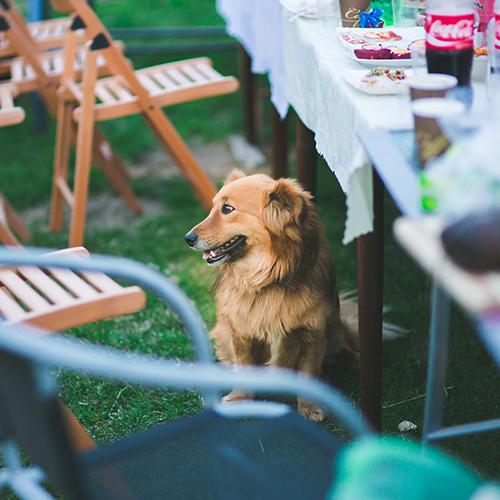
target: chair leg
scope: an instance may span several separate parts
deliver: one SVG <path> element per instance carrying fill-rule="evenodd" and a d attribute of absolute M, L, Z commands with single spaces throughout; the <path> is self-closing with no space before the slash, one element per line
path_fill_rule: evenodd
<path fill-rule="evenodd" d="M 11 230 L 8 224 L 3 197 L 0 197 L 0 242 L 5 245 L 10 246 L 19 246 L 20 244 L 16 237 Z"/>
<path fill-rule="evenodd" d="M 85 73 L 82 80 L 83 96 L 81 104 L 81 114 L 79 118 L 77 126 L 75 176 L 73 194 L 73 207 L 70 226 L 70 246 L 79 246 L 83 245 L 90 175 L 93 152 L 93 143 L 95 124 L 94 110 L 95 106 L 95 96 L 94 92 L 97 73 L 97 55 L 96 51 L 90 50 L 87 54 Z"/>
<path fill-rule="evenodd" d="M 60 401 L 59 401 L 67 428 L 71 442 L 75 450 L 83 451 L 95 448 L 95 443 L 72 412 Z"/>
<path fill-rule="evenodd" d="M 161 109 L 157 108 L 145 110 L 145 115 L 147 119 L 163 145 L 176 162 L 182 173 L 194 190 L 206 209 L 210 210 L 213 204 L 212 200 L 216 193 L 216 188 L 205 172 L 201 167 L 191 151 L 170 121 L 165 115 Z"/>
<path fill-rule="evenodd" d="M 7 199 L 0 193 L 0 242 L 9 246 L 21 246 L 16 236 L 17 235 L 24 240 L 28 240 L 31 236 L 29 231 L 16 213 L 10 205 Z"/>
<path fill-rule="evenodd" d="M 26 241 L 31 239 L 31 233 L 14 210 L 10 204 L 7 199 L 3 198 L 3 202 L 6 218 L 8 225 L 13 228 L 14 233 L 18 235 L 21 240 Z"/>
<path fill-rule="evenodd" d="M 74 200 L 70 226 L 70 231 L 69 246 L 83 246 L 88 195 L 92 154 L 94 121 L 92 117 L 87 117 L 82 113 L 78 129 L 74 188 L 73 192 Z"/>
<path fill-rule="evenodd" d="M 445 382 L 446 382 L 447 360 L 449 329 L 450 307 L 450 299 L 435 281 L 432 292 L 432 306 L 430 336 L 428 370 L 422 439 L 425 444 L 431 441 L 428 435 L 440 428 L 442 420 Z"/>
<path fill-rule="evenodd" d="M 97 127 L 94 132 L 94 158 L 99 161 L 99 165 L 107 177 L 110 182 L 134 214 L 140 214 L 143 210 L 140 202 L 131 188 L 128 182 L 130 176 L 122 160 L 111 148 L 108 142 Z"/>
<path fill-rule="evenodd" d="M 101 130 L 96 126 L 95 139 L 94 137 L 96 148 L 94 161 L 100 165 L 101 161 L 107 160 L 107 164 L 111 163 L 116 170 L 126 179 L 132 179 L 129 170 L 120 155 L 111 147 L 109 142 Z"/>
<path fill-rule="evenodd" d="M 57 111 L 57 120 L 56 145 L 54 162 L 50 219 L 50 230 L 54 232 L 60 231 L 63 225 L 64 207 L 64 198 L 60 188 L 61 184 L 67 184 L 69 157 L 72 139 L 72 129 L 73 125 L 72 118 L 73 103 L 66 101 L 59 103 Z"/>

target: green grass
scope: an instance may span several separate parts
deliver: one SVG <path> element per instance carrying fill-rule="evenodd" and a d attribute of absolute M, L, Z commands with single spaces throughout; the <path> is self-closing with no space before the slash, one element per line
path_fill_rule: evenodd
<path fill-rule="evenodd" d="M 211 293 L 212 271 L 183 242 L 183 234 L 205 215 L 182 179 L 163 181 L 142 178 L 133 184 L 140 195 L 157 201 L 165 207 L 164 215 L 145 217 L 137 224 L 112 230 L 96 229 L 87 234 L 86 245 L 91 251 L 126 256 L 151 265 L 176 281 L 194 301 L 209 327 L 214 324 L 215 312 Z M 392 308 L 389 319 L 412 330 L 406 338 L 384 345 L 383 405 L 393 405 L 383 410 L 384 433 L 396 434 L 399 421 L 412 420 L 419 429 L 408 436 L 417 440 L 422 424 L 426 369 L 429 308 L 429 280 L 392 240 L 391 229 L 396 212 L 390 200 L 386 200 L 385 294 L 384 302 Z M 61 395 L 96 440 L 103 442 L 197 410 L 201 402 L 196 394 L 145 390 L 63 375 Z M 497 417 L 500 412 L 498 393 L 498 374 L 463 314 L 454 310 L 451 331 L 451 346 L 447 386 L 451 386 L 446 401 L 445 421 L 450 424 Z M 23 98 L 20 103 L 27 106 L 28 118 L 25 124 L 0 131 L 0 155 L 2 167 L 2 190 L 20 210 L 47 201 L 49 197 L 54 131 L 53 123 L 43 135 L 34 135 L 30 122 L 29 98 Z M 192 359 L 193 352 L 179 322 L 152 296 L 145 310 L 139 314 L 77 328 L 70 333 L 90 342 L 172 358 Z M 145 26 L 221 24 L 210 2 L 171 0 L 138 2 L 116 1 L 98 1 L 98 11 L 109 26 Z M 339 288 L 349 290 L 356 287 L 356 254 L 354 245 L 343 246 L 341 242 L 345 212 L 344 199 L 335 179 L 325 164 L 319 164 L 318 209 L 325 226 L 337 267 Z M 198 136 L 207 141 L 221 139 L 240 130 L 239 94 L 180 106 L 169 110 L 169 115 L 184 137 Z M 495 433 L 450 441 L 442 446 L 488 477 L 499 477 L 498 464 L 499 434 Z M 105 130 L 120 152 L 132 163 L 157 146 L 152 135 L 139 117 L 106 123 Z M 357 372 L 338 370 L 334 384 L 356 401 L 360 398 Z M 61 247 L 66 246 L 66 233 L 54 235 L 32 226 L 35 245 Z M 227 73 L 237 73 L 235 54 L 214 56 L 217 66 Z M 101 173 L 94 171 L 91 194 L 110 190 Z M 144 58 L 134 61 L 139 64 L 160 62 L 159 58 Z"/>

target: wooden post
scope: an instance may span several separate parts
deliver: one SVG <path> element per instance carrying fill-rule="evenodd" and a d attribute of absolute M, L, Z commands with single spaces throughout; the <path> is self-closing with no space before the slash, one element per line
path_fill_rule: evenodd
<path fill-rule="evenodd" d="M 46 131 L 48 121 L 47 110 L 40 96 L 36 94 L 31 96 L 33 112 L 33 123 L 36 133 L 41 134 Z M 28 4 L 28 18 L 30 22 L 46 19 L 47 15 L 47 6 L 45 0 L 30 0 Z"/>
<path fill-rule="evenodd" d="M 314 133 L 303 124 L 299 117 L 297 117 L 296 124 L 296 145 L 297 167 L 297 178 L 301 185 L 314 196 L 316 191 L 316 165 L 317 155 L 315 146 Z"/>
<path fill-rule="evenodd" d="M 359 333 L 360 345 L 360 368 L 361 410 L 376 431 L 381 431 L 381 393 L 382 371 L 382 321 L 383 299 L 383 253 L 384 245 L 383 222 L 384 214 L 383 203 L 384 187 L 380 178 L 374 168 L 373 178 L 374 230 L 370 233 L 359 237 L 357 241 Z"/>
<path fill-rule="evenodd" d="M 244 135 L 247 142 L 256 145 L 258 141 L 256 118 L 257 88 L 257 79 L 251 70 L 251 59 L 245 49 L 240 44 L 240 78 L 242 93 Z"/>
<path fill-rule="evenodd" d="M 272 175 L 275 179 L 283 177 L 288 177 L 289 173 L 288 156 L 288 115 L 282 120 L 274 106 L 271 103 L 270 110 L 270 116 L 272 139 L 271 161 L 272 171 Z"/>

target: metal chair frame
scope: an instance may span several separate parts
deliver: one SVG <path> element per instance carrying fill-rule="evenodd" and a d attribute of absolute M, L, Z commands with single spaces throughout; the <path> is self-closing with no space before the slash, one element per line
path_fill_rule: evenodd
<path fill-rule="evenodd" d="M 198 360 L 197 364 L 158 359 L 148 356 L 121 352 L 114 349 L 98 347 L 72 339 L 55 336 L 41 336 L 33 329 L 25 325 L 10 326 L 0 324 L 0 350 L 34 365 L 35 386 L 44 392 L 44 397 L 57 397 L 57 388 L 51 373 L 54 368 L 68 370 L 80 374 L 154 388 L 200 389 L 206 404 L 214 410 L 228 417 L 240 418 L 246 416 L 269 418 L 280 416 L 289 411 L 288 407 L 280 403 L 259 401 L 220 405 L 219 390 L 230 390 L 236 386 L 242 389 L 264 394 L 283 395 L 301 397 L 321 405 L 330 414 L 338 419 L 357 437 L 371 436 L 371 430 L 354 406 L 340 393 L 323 383 L 300 374 L 276 369 L 248 368 L 236 370 L 214 364 L 207 330 L 196 308 L 180 289 L 161 275 L 148 267 L 122 258 L 95 256 L 85 259 L 58 258 L 50 255 L 42 255 L 40 250 L 19 253 L 9 249 L 0 249 L 0 264 L 10 266 L 45 266 L 53 268 L 67 268 L 79 272 L 100 272 L 133 281 L 154 292 L 167 303 L 184 325 L 193 343 Z M 10 487 L 21 497 L 38 500 L 51 498 L 40 484 L 45 475 L 37 468 L 21 468 L 15 445 L 4 435 L 4 444 L 2 451 L 6 467 L 0 474 L 0 487 Z"/>

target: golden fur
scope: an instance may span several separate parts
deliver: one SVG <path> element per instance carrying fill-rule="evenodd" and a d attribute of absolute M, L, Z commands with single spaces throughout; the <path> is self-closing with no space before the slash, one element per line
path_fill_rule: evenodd
<path fill-rule="evenodd" d="M 263 174 L 247 176 L 235 170 L 214 198 L 214 205 L 208 217 L 192 229 L 186 237 L 197 238 L 189 243 L 195 248 L 204 251 L 204 257 L 210 263 L 212 257 L 223 255 L 214 287 L 217 311 L 217 322 L 211 333 L 219 360 L 223 362 L 244 365 L 265 364 L 297 370 L 314 377 L 320 376 L 324 359 L 344 350 L 352 353 L 356 343 L 355 315 L 350 314 L 350 319 L 342 320 L 334 266 L 311 195 L 292 179 L 275 180 Z M 324 416 L 322 410 L 304 401 L 299 401 L 299 411 L 310 419 L 322 420 Z M 224 400 L 229 401 L 249 396 L 233 390 Z M 236 240 L 236 249 L 224 255 L 222 245 Z"/>

